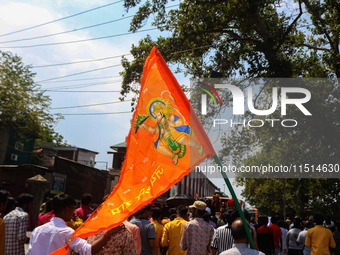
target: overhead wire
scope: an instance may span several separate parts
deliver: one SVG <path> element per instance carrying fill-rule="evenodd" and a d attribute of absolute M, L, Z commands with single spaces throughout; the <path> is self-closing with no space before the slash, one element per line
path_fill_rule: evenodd
<path fill-rule="evenodd" d="M 71 41 L 64 42 L 48 43 L 32 45 L 16 46 L 9 46 L 5 47 L 1 46 L 0 48 L 29 48 L 45 46 L 62 45 L 76 43 L 91 41 L 104 39 L 117 37 L 127 35 L 145 32 L 156 30 L 159 28 L 149 28 L 151 29 L 138 30 L 140 31 L 133 32 L 129 32 L 125 33 L 99 37 L 87 39 Z"/>
<path fill-rule="evenodd" d="M 94 8 L 78 13 L 61 18 L 47 22 L 37 25 L 11 32 L 10 33 L 2 34 L 0 36 L 1 37 L 13 34 L 18 33 L 29 30 L 39 27 L 56 22 L 70 18 L 84 14 L 92 11 L 107 7 L 124 1 L 125 0 L 121 0 L 114 2 L 100 6 Z"/>
<path fill-rule="evenodd" d="M 35 83 L 43 83 L 52 81 L 57 79 L 61 79 L 67 77 L 78 75 L 91 72 L 97 71 L 110 68 L 112 67 L 116 67 L 121 66 L 121 64 L 117 64 L 117 65 L 110 66 L 101 68 L 93 69 L 88 70 L 83 72 L 75 73 L 67 75 L 55 77 L 48 79 L 38 81 Z M 173 55 L 172 54 L 182 53 L 195 50 L 205 48 L 213 46 L 211 45 L 204 45 L 206 46 L 202 46 L 189 49 L 178 51 L 169 54 Z"/>
<path fill-rule="evenodd" d="M 90 83 L 80 84 L 76 84 L 65 86 L 66 85 L 62 86 L 52 87 L 46 88 L 50 90 L 59 89 L 69 89 L 80 88 L 96 86 L 112 84 L 117 84 L 122 82 L 120 81 L 108 81 L 106 82 Z"/>
<path fill-rule="evenodd" d="M 0 42 L 1 43 L 7 43 L 24 41 L 31 40 L 40 39 L 49 37 L 63 34 L 72 32 L 76 32 L 82 30 L 100 26 L 116 22 L 129 18 L 133 17 L 133 15 L 129 15 L 131 16 L 128 16 L 113 20 L 88 26 L 80 28 L 78 28 L 66 31 L 50 34 L 39 36 L 27 38 L 13 40 L 5 41 Z"/>
<path fill-rule="evenodd" d="M 85 71 L 71 74 L 57 77 L 52 78 L 38 81 L 35 83 L 39 83 L 53 80 L 62 78 L 69 77 L 82 74 L 87 73 L 93 72 L 101 70 L 103 70 L 115 67 L 121 66 L 121 64 L 115 64 L 117 65 L 113 65 L 105 67 L 94 69 L 92 69 Z"/>
<path fill-rule="evenodd" d="M 64 116 L 71 115 L 107 115 L 118 114 L 133 113 L 130 111 L 124 111 L 122 112 L 115 112 L 99 113 L 70 113 L 65 114 L 59 113 Z"/>
<path fill-rule="evenodd" d="M 113 93 L 122 92 L 120 91 L 70 91 L 54 90 L 50 90 L 46 89 L 48 90 L 42 90 L 45 92 L 57 92 L 72 93 Z"/>
<path fill-rule="evenodd" d="M 57 66 L 74 64 L 83 63 L 95 62 L 110 59 L 122 57 L 127 56 L 133 55 L 130 53 L 126 53 L 128 54 L 125 54 L 114 56 L 103 58 L 91 60 L 85 60 L 77 61 L 62 63 L 46 65 L 34 66 L 32 66 L 32 68 L 36 68 L 51 67 Z M 208 46 L 203 46 L 190 49 L 179 51 L 171 53 L 170 54 L 182 53 L 198 49 L 206 48 L 207 47 L 211 47 L 211 45 L 206 45 Z"/>
<path fill-rule="evenodd" d="M 63 34 L 72 32 L 76 32 L 82 30 L 100 26 L 116 22 L 133 17 L 135 15 L 131 15 L 124 17 L 92 25 L 84 27 L 74 29 L 66 31 L 50 34 L 39 36 L 27 38 L 12 40 L 4 41 L 0 42 L 0 43 L 4 43 L 17 42 L 31 40 L 45 38 L 49 37 Z M 105 5 L 95 8 L 73 15 L 59 19 L 41 24 L 35 26 L 20 30 L 5 34 L 1 35 L 0 36 L 0 37 L 28 30 L 50 24 L 54 22 L 63 20 L 69 18 L 95 10 L 114 4 L 121 2 L 124 2 L 122 1 L 124 0 Z M 172 8 L 180 5 L 178 4 L 164 7 L 167 8 L 165 9 Z"/>
<path fill-rule="evenodd" d="M 91 80 L 105 79 L 112 78 L 117 78 L 122 76 L 116 75 L 114 76 L 110 76 L 94 77 L 90 78 L 74 79 L 70 80 L 56 81 L 47 81 L 43 83 L 60 83 L 69 82 Z"/>
<path fill-rule="evenodd" d="M 95 106 L 104 105 L 119 103 L 130 102 L 133 100 L 126 100 L 124 101 L 116 101 L 104 103 L 91 104 L 85 105 L 74 106 L 58 107 L 51 108 L 51 110 L 64 109 L 68 109 L 79 108 Z"/>
<path fill-rule="evenodd" d="M 82 63 L 87 63 L 101 61 L 111 59 L 118 58 L 120 57 L 132 55 L 131 53 L 127 53 L 129 54 L 124 54 L 115 56 L 107 57 L 98 59 L 88 60 L 84 60 L 69 62 L 54 64 L 45 65 L 35 66 L 30 67 L 32 68 L 37 68 L 52 67 L 57 66 L 68 65 Z"/>

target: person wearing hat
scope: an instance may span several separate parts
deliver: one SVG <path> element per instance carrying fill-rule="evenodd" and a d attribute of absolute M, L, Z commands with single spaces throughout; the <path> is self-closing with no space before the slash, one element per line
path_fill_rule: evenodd
<path fill-rule="evenodd" d="M 180 245 L 183 250 L 185 250 L 187 255 L 210 255 L 210 247 L 211 243 L 214 233 L 214 229 L 208 222 L 204 221 L 203 217 L 206 211 L 205 210 L 207 206 L 204 202 L 200 201 L 195 201 L 193 205 L 189 206 L 191 210 L 194 219 L 186 223 L 183 228 L 183 232 L 181 241 Z"/>

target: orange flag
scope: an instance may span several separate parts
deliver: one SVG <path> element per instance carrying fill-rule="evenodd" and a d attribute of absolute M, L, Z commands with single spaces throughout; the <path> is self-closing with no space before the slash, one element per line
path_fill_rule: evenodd
<path fill-rule="evenodd" d="M 119 181 L 110 195 L 81 227 L 75 231 L 72 238 L 79 237 L 83 238 L 118 225 L 124 221 L 128 216 L 137 211 L 165 192 L 186 175 L 197 165 L 207 158 L 215 155 L 214 150 L 200 122 L 180 86 L 168 67 L 158 50 L 154 46 L 144 66 L 140 95 L 133 118 L 132 125 L 127 140 L 127 153 Z M 65 254 L 65 247 L 51 254 Z"/>

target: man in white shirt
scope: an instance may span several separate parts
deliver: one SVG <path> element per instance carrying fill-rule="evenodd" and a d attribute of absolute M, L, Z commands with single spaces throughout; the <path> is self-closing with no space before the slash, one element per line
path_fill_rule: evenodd
<path fill-rule="evenodd" d="M 37 228 L 32 232 L 29 245 L 29 249 L 27 255 L 44 255 L 52 253 L 67 244 L 73 235 L 74 230 L 66 225 L 66 222 L 70 220 L 73 217 L 75 202 L 73 198 L 65 194 L 54 196 L 53 201 L 53 206 L 55 217 L 51 219 L 51 221 Z M 121 226 L 120 226 L 110 230 L 104 235 L 91 245 L 84 240 L 76 237 L 69 245 L 70 249 L 81 255 L 89 255 L 97 253 L 107 242 L 111 234 L 121 230 Z"/>
<path fill-rule="evenodd" d="M 293 228 L 290 229 L 287 234 L 286 238 L 286 242 L 288 250 L 288 254 L 291 255 L 295 255 L 301 254 L 303 247 L 303 245 L 297 243 L 297 238 L 299 234 L 301 231 L 301 221 L 299 218 L 295 218 L 293 224 Z"/>
<path fill-rule="evenodd" d="M 308 248 L 304 246 L 308 230 L 309 229 L 314 227 L 314 226 L 313 222 L 309 221 L 305 223 L 305 229 L 299 233 L 297 238 L 296 242 L 298 245 L 301 244 L 303 245 L 303 255 L 310 255 L 311 253 L 311 247 Z"/>

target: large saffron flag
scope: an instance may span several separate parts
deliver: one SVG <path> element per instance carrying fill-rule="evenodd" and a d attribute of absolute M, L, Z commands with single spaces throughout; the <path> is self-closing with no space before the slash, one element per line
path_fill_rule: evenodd
<path fill-rule="evenodd" d="M 146 61 L 144 67 L 139 98 L 133 117 L 129 134 L 127 140 L 127 153 L 119 181 L 110 195 L 81 227 L 74 232 L 72 239 L 76 237 L 83 238 L 118 225 L 123 222 L 126 218 L 165 192 L 186 175 L 197 165 L 207 158 L 215 155 L 214 150 L 201 124 L 183 91 L 158 50 L 154 47 Z M 52 254 L 65 254 L 67 248 L 65 247 Z"/>

